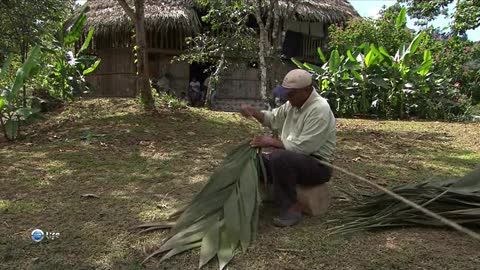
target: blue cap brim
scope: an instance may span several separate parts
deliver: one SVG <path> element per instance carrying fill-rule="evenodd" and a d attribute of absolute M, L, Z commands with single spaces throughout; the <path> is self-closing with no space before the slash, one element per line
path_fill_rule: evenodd
<path fill-rule="evenodd" d="M 290 91 L 290 89 L 285 88 L 281 86 L 276 86 L 278 87 L 274 88 L 273 92 L 274 96 L 277 96 L 281 98 L 287 98 L 288 94 Z"/>

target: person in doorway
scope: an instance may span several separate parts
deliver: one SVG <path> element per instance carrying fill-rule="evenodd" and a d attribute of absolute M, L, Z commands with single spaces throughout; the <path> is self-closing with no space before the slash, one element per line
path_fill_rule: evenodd
<path fill-rule="evenodd" d="M 196 106 L 200 105 L 202 95 L 201 84 L 197 79 L 196 77 L 192 77 L 192 80 L 189 85 L 189 90 L 188 92 L 191 105 L 192 106 Z"/>
<path fill-rule="evenodd" d="M 279 138 L 268 136 L 257 136 L 251 142 L 252 147 L 270 147 L 275 149 L 269 154 L 264 154 L 263 158 L 266 166 L 268 181 L 273 183 L 275 199 L 280 208 L 280 215 L 273 220 L 274 225 L 283 227 L 294 225 L 302 219 L 302 210 L 296 198 L 296 185 L 319 185 L 330 180 L 332 172 L 330 168 L 321 164 L 319 160 L 329 162 L 333 161 L 336 144 L 336 129 L 334 116 L 327 101 L 317 93 L 312 84 L 311 74 L 304 70 L 296 69 L 289 72 L 284 78 L 280 91 L 287 96 L 287 102 L 271 111 L 260 111 L 248 105 L 241 105 L 241 114 L 246 117 L 252 117 L 264 125 L 281 132 Z"/>

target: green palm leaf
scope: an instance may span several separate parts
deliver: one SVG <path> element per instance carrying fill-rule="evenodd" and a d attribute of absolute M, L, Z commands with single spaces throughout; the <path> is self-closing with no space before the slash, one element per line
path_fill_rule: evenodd
<path fill-rule="evenodd" d="M 168 259 L 173 256 L 184 252 L 191 249 L 202 246 L 200 242 L 195 242 L 197 243 L 194 243 L 183 246 L 176 247 L 172 249 L 161 258 L 160 262 L 164 262 L 163 261 Z"/>
<path fill-rule="evenodd" d="M 161 259 L 161 262 L 175 255 L 194 248 L 200 247 L 200 253 L 199 268 L 201 268 L 217 256 L 219 264 L 219 269 L 223 269 L 233 258 L 236 249 L 240 245 L 245 252 L 257 234 L 260 197 L 258 186 L 258 172 L 262 170 L 263 163 L 257 154 L 257 150 L 245 143 L 234 149 L 213 173 L 204 187 L 193 199 L 180 215 L 172 228 L 170 237 L 154 252 L 147 257 L 144 262 L 157 255 L 167 252 Z M 145 231 L 170 227 L 171 223 L 156 222 L 137 226 Z"/>
<path fill-rule="evenodd" d="M 209 229 L 209 231 L 207 232 L 202 240 L 202 243 L 200 253 L 200 257 L 199 268 L 200 268 L 207 264 L 210 260 L 214 258 L 218 252 L 219 248 L 220 231 L 219 230 L 220 224 L 217 224 Z"/>
<path fill-rule="evenodd" d="M 226 230 L 222 230 L 220 234 L 220 246 L 217 255 L 219 263 L 219 269 L 222 270 L 233 258 L 234 254 L 234 250 L 235 250 L 237 246 L 233 240 L 232 242 L 232 236 L 228 234 Z"/>

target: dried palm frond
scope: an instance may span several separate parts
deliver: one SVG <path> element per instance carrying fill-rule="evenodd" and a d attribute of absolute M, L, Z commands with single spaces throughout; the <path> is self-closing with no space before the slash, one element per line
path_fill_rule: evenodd
<path fill-rule="evenodd" d="M 223 162 L 214 172 L 205 186 L 182 212 L 172 227 L 171 236 L 163 243 L 159 249 L 147 257 L 144 262 L 156 255 L 166 252 L 161 259 L 161 262 L 175 255 L 194 248 L 200 247 L 200 254 L 199 269 L 217 256 L 219 263 L 219 268 L 222 269 L 230 262 L 234 255 L 234 251 L 240 246 L 245 251 L 256 236 L 258 223 L 260 198 L 258 184 L 258 169 L 261 169 L 256 149 L 252 148 L 247 144 L 242 144 L 229 154 Z M 138 226 L 145 231 L 165 228 L 172 223 L 153 223 Z"/>
<path fill-rule="evenodd" d="M 417 184 L 411 184 L 398 186 L 391 189 L 391 191 L 456 223 L 468 227 L 480 226 L 480 167 L 472 172 L 459 179 L 453 177 L 445 179 L 433 181 L 427 181 Z M 423 213 L 384 193 L 364 193 L 354 202 L 356 206 L 348 210 L 345 218 L 329 221 L 342 225 L 339 225 L 330 229 L 334 234 L 339 233 L 344 234 L 358 231 L 392 227 L 415 226 L 446 226 L 443 222 L 428 216 Z"/>

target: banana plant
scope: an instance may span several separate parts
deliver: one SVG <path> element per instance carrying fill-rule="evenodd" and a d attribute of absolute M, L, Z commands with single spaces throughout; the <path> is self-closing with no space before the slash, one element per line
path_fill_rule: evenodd
<path fill-rule="evenodd" d="M 34 116 L 38 112 L 34 109 L 22 106 L 20 94 L 20 90 L 26 81 L 35 75 L 39 71 L 40 48 L 37 44 L 30 52 L 29 56 L 21 67 L 17 71 L 14 79 L 8 86 L 3 88 L 0 97 L 0 124 L 7 140 L 15 140 L 18 135 L 20 125 Z M 0 73 L 0 79 L 2 79 L 9 70 L 11 57 L 10 55 L 5 63 Z"/>
<path fill-rule="evenodd" d="M 75 53 L 74 49 L 75 45 L 81 40 L 86 23 L 86 13 L 88 6 L 84 5 L 77 16 L 70 19 L 60 25 L 59 28 L 53 36 L 54 42 L 54 47 L 49 50 L 54 56 L 55 61 L 52 65 L 52 71 L 50 76 L 54 78 L 53 87 L 56 95 L 67 101 L 72 100 L 75 95 L 89 89 L 84 77 L 94 71 L 99 65 L 101 61 L 94 56 L 86 55 L 85 52 L 88 48 L 93 37 L 95 29 L 92 27 L 89 31 L 79 50 Z"/>
<path fill-rule="evenodd" d="M 421 32 L 415 36 L 415 37 L 410 44 L 406 48 L 405 44 L 400 47 L 394 56 L 386 57 L 393 60 L 388 62 L 387 69 L 389 70 L 390 80 L 392 87 L 388 95 L 389 102 L 391 102 L 393 108 L 397 109 L 400 118 L 404 118 L 405 114 L 408 109 L 408 100 L 416 90 L 413 86 L 416 81 L 416 75 L 418 70 L 422 74 L 427 74 L 432 64 L 430 54 L 430 60 L 428 57 L 429 52 L 425 52 L 425 58 L 423 66 L 420 70 L 414 68 L 413 60 L 420 45 L 425 37 L 425 32 Z"/>
<path fill-rule="evenodd" d="M 348 59 L 343 55 L 340 55 L 339 50 L 333 50 L 328 61 L 327 62 L 326 58 L 319 47 L 317 52 L 323 64 L 321 67 L 310 63 L 304 63 L 292 58 L 291 61 L 298 67 L 306 70 L 312 73 L 321 90 L 321 94 L 331 100 L 337 101 L 332 105 L 333 109 L 338 112 L 343 106 L 341 106 L 340 101 L 351 96 L 347 93 L 346 88 L 347 82 L 350 78 L 346 64 Z"/>
<path fill-rule="evenodd" d="M 381 70 L 379 67 L 385 59 L 381 52 L 382 48 L 377 49 L 374 44 L 369 44 L 366 43 L 362 44 L 352 52 L 352 50 L 347 50 L 346 54 L 348 58 L 346 65 L 355 82 L 354 83 L 359 90 L 355 93 L 359 96 L 359 111 L 365 114 L 368 113 L 371 107 L 377 107 L 376 103 L 371 102 L 370 96 L 374 96 L 368 91 L 373 87 L 379 87 L 386 88 L 386 84 L 382 76 L 378 76 Z"/>
<path fill-rule="evenodd" d="M 384 47 L 365 43 L 355 48 L 349 48 L 343 56 L 336 49 L 331 52 L 328 62 L 321 50 L 318 49 L 319 59 L 323 63 L 321 67 L 308 63 L 303 63 L 292 58 L 292 62 L 299 67 L 312 73 L 322 90 L 322 94 L 328 98 L 331 106 L 339 115 L 368 114 L 374 112 L 378 115 L 388 117 L 403 118 L 419 107 L 421 102 L 428 97 L 431 88 L 438 88 L 437 84 L 425 83 L 430 80 L 433 63 L 431 51 L 427 49 L 423 51 L 423 62 L 419 50 L 426 37 L 425 32 L 421 32 L 408 44 L 403 44 L 392 56 Z M 406 11 L 402 9 L 395 23 L 395 27 L 404 27 L 406 20 Z"/>

